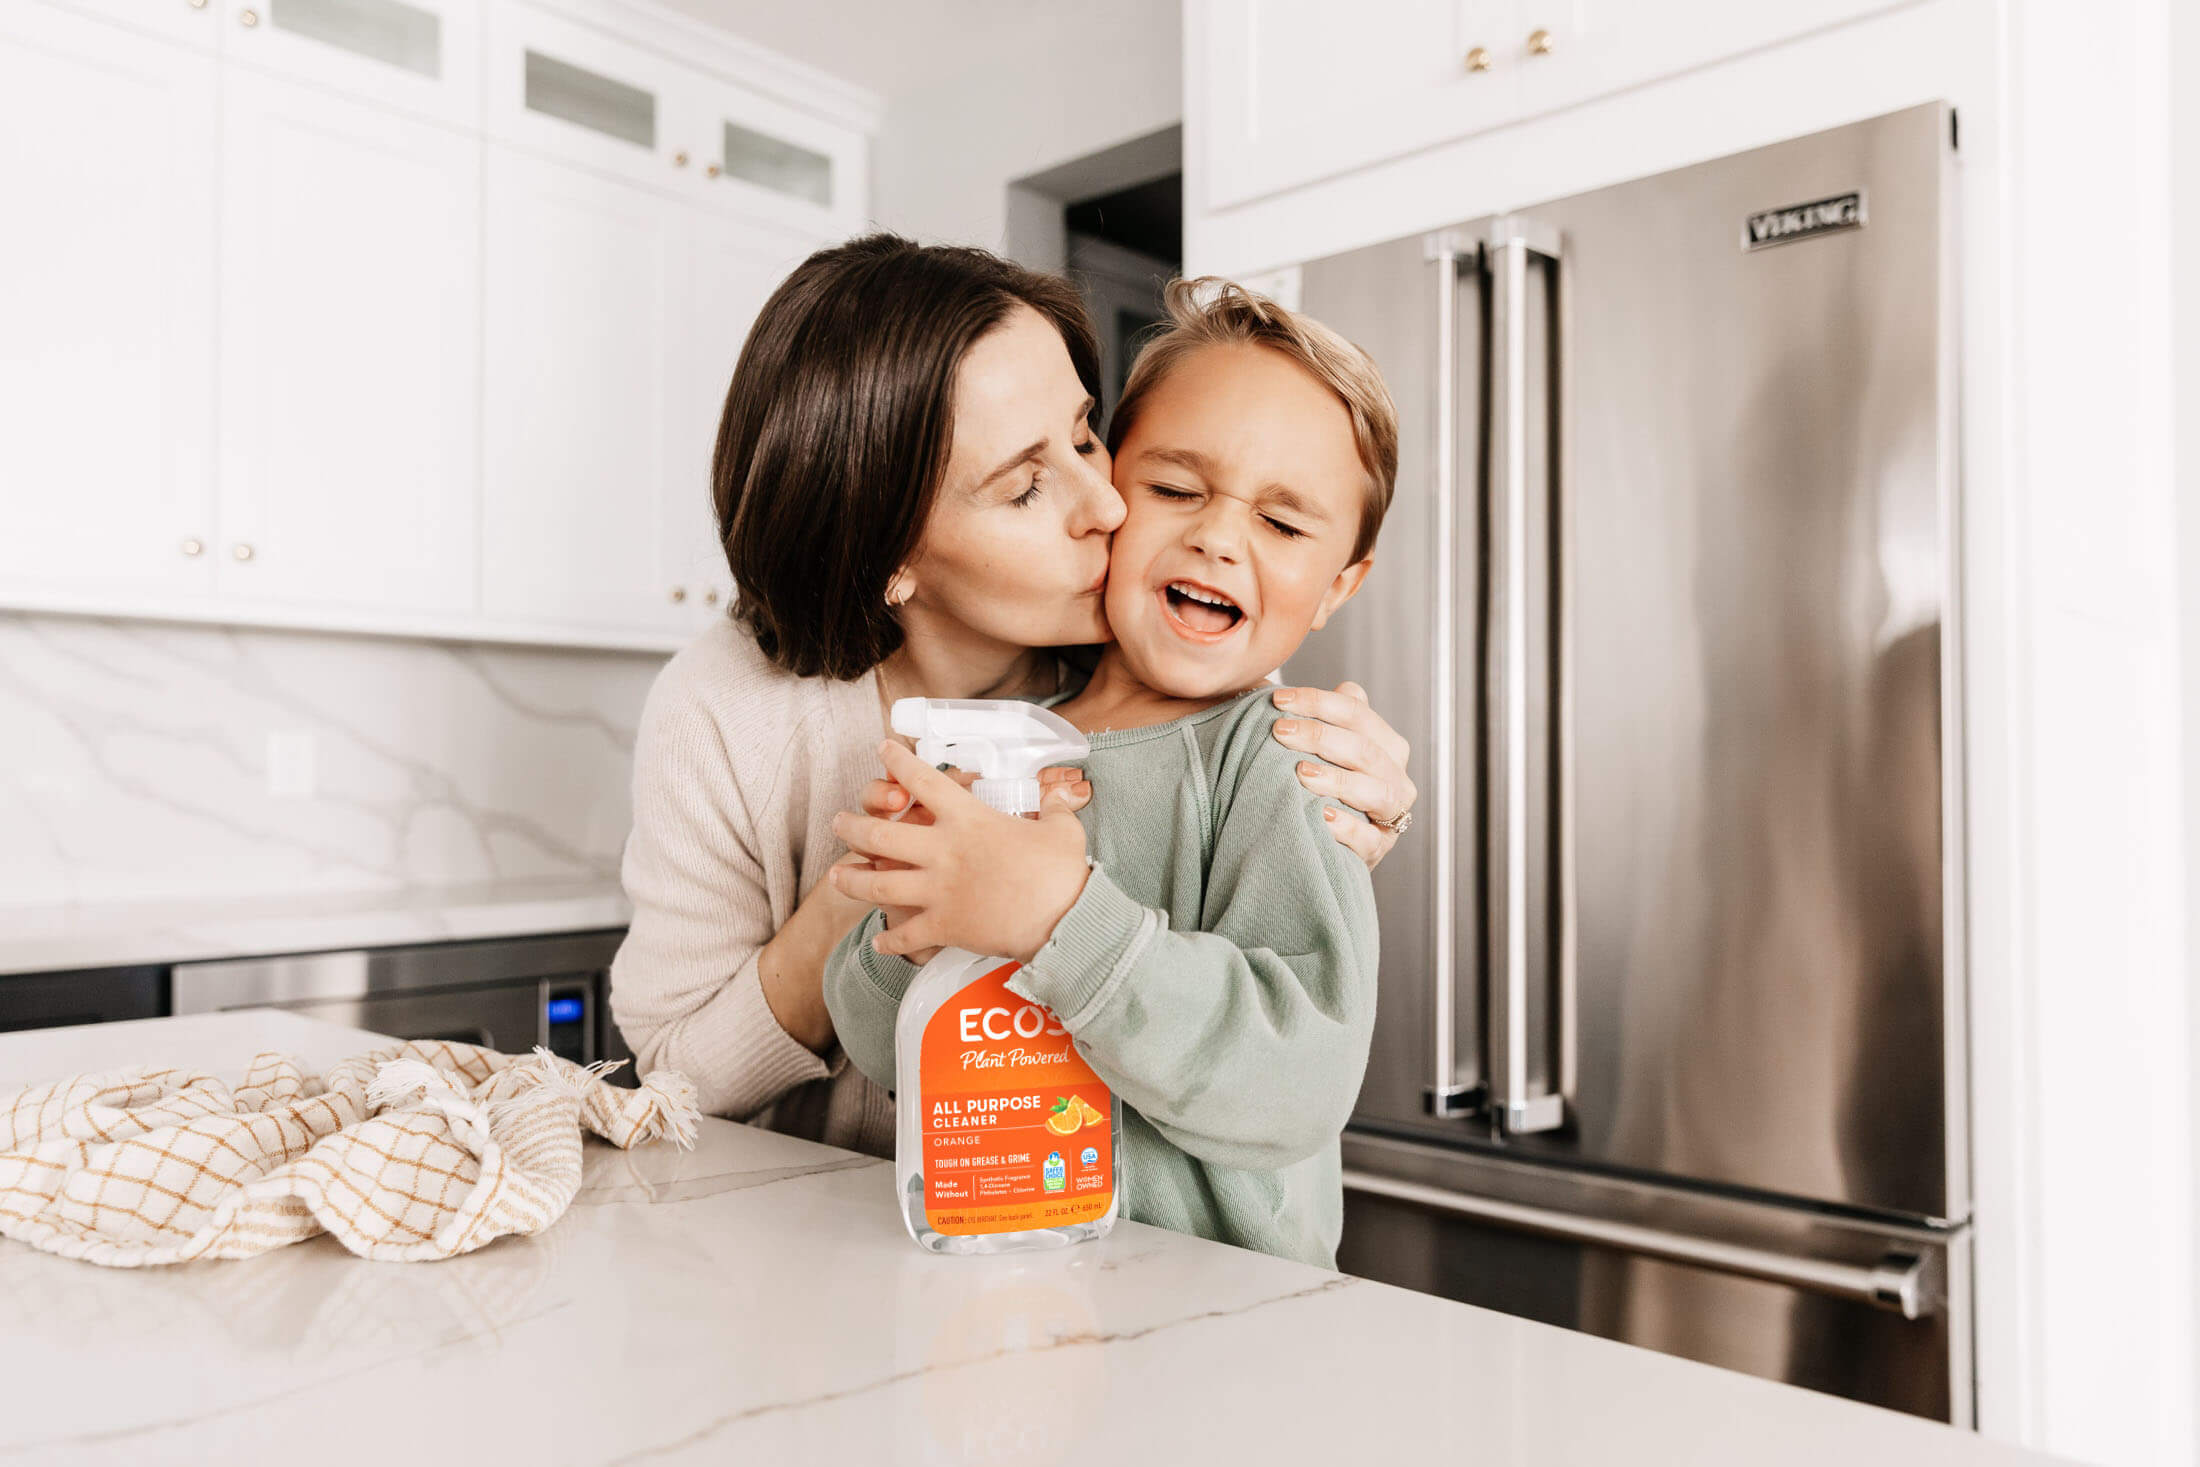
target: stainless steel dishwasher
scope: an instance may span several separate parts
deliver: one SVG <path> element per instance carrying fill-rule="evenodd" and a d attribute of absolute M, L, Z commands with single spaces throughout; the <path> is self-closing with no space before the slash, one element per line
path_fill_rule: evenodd
<path fill-rule="evenodd" d="M 172 970 L 171 1009 L 176 1015 L 269 1006 L 404 1039 L 445 1038 L 521 1054 L 539 1045 L 577 1063 L 632 1057 L 608 1018 L 607 972 L 624 930 L 579 933 L 178 964 Z M 631 1064 L 616 1078 L 628 1079 Z"/>

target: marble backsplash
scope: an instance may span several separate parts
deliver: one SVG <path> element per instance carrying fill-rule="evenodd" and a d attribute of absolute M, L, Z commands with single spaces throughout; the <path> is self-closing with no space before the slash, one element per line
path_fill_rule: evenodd
<path fill-rule="evenodd" d="M 614 879 L 628 826 L 630 762 L 640 708 L 665 657 L 0 613 L 0 906 L 241 897 L 526 879 Z"/>

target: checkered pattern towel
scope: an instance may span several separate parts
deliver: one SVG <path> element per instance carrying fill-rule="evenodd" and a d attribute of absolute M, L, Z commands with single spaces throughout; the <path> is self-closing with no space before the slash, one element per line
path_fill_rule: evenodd
<path fill-rule="evenodd" d="M 692 1147 L 697 1120 L 694 1086 L 679 1074 L 658 1070 L 635 1091 L 605 1084 L 606 1064 L 584 1068 L 540 1050 L 524 1058 L 446 1041 L 424 1040 L 349 1059 L 316 1080 L 289 1056 L 263 1052 L 235 1091 L 208 1075 L 172 1068 L 88 1075 L 0 1095 L 0 1234 L 57 1254 L 122 1267 L 250 1256 L 327 1231 L 360 1257 L 395 1261 L 452 1258 L 507 1234 L 540 1232 L 561 1217 L 581 1185 L 583 1126 L 621 1148 L 662 1138 Z"/>

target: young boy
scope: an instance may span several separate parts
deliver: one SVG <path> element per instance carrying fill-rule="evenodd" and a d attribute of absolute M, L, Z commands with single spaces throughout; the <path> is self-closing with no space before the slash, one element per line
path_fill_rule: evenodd
<path fill-rule="evenodd" d="M 1171 324 L 1139 357 L 1111 426 L 1115 479 L 1128 511 L 1112 545 L 1105 607 L 1114 633 L 1085 689 L 1055 710 L 1090 736 L 1088 809 L 1024 822 L 990 811 L 897 743 L 881 749 L 889 771 L 934 818 L 928 827 L 842 814 L 835 828 L 854 850 L 907 869 L 833 868 L 833 880 L 852 895 L 888 904 L 844 938 L 826 968 L 825 997 L 847 1056 L 882 1086 L 895 1084 L 894 1024 L 904 991 L 936 944 L 1016 958 L 1026 964 L 1009 987 L 1054 1011 L 1088 1062 L 1125 1102 L 1122 1193 L 1127 1217 L 1332 1267 L 1342 1211 L 1338 1138 L 1361 1086 L 1376 1006 L 1377 929 L 1369 872 L 1324 823 L 1349 816 L 1307 794 L 1268 726 L 1277 718 L 1263 680 L 1360 587 L 1396 475 L 1396 412 L 1371 360 L 1325 327 L 1232 287 L 1177 281 L 1167 293 Z"/>

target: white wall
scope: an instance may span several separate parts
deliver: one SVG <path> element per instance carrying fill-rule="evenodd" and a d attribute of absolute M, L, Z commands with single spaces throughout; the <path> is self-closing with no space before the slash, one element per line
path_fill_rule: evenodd
<path fill-rule="evenodd" d="M 2182 709 L 2186 775 L 2184 812 L 2186 862 L 2184 900 L 2192 1054 L 2200 1056 L 2200 988 L 2200 93 L 2188 87 L 2173 89 L 2171 176 L 2171 278 L 2175 479 L 2179 516 L 2177 541 L 2181 606 Z M 2169 71 L 2174 78 L 2200 75 L 2200 6 L 2173 7 Z M 2192 1085 L 2193 1174 L 2200 1178 L 2200 1074 Z M 2200 1229 L 2194 1230 L 2195 1332 L 2200 1335 Z M 2200 1401 L 2195 1402 L 2194 1434 L 2200 1439 Z"/>
<path fill-rule="evenodd" d="M 629 780 L 635 722 L 661 657 L 8 614 L 0 615 L 0 906 L 262 896 L 520 879 L 613 880 L 629 822 Z"/>
<path fill-rule="evenodd" d="M 1011 244 L 1008 186 L 1017 179 L 1173 125 L 1182 118 L 1182 31 L 1179 0 L 1113 0 L 1105 7 L 1034 3 L 1017 20 L 956 38 L 956 44 L 924 59 L 889 91 L 873 159 L 874 216 L 880 225 L 931 242 L 969 243 L 1001 251 Z"/>
<path fill-rule="evenodd" d="M 2173 380 L 2169 327 L 2170 81 L 2200 65 L 2200 39 L 2183 35 L 2188 66 L 2174 69 L 2167 43 L 2171 0 L 1931 0 L 1664 82 L 1226 210 L 1203 212 L 1201 57 L 1188 47 L 1186 270 L 1246 273 L 1653 172 L 1941 97 L 1962 116 L 1965 726 L 1980 1416 L 1986 1432 L 2100 1463 L 2196 1462 L 2194 1239 L 2195 1034 L 2185 905 L 2200 898 L 2185 852 L 2200 836 L 2200 782 L 2179 723 L 2200 721 L 2200 592 L 2180 604 L 2171 384 L 2177 379 L 2190 439 L 2200 441 L 2200 369 Z M 2200 585 L 2200 525 L 2183 523 L 2187 592 Z M 2200 137 L 2200 107 L 2184 97 L 2185 138 Z M 2200 465 L 2187 461 L 2188 505 L 2200 505 Z M 2200 187 L 2185 196 L 2186 221 L 2200 220 Z M 2200 266 L 2200 227 L 2180 254 Z M 2182 309 L 2200 343 L 2200 301 Z"/>

